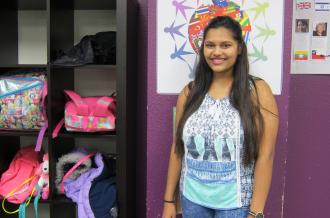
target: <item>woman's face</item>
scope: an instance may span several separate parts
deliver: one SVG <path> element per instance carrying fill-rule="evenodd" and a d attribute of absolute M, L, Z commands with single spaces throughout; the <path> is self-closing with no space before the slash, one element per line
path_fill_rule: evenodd
<path fill-rule="evenodd" d="M 207 63 L 214 73 L 225 73 L 232 74 L 235 63 L 239 54 L 239 47 L 237 41 L 233 37 L 233 35 L 231 31 L 223 27 L 215 28 L 211 28 L 206 35 L 204 41 L 204 45 L 203 50 L 205 59 Z"/>
<path fill-rule="evenodd" d="M 298 21 L 297 24 L 297 31 L 300 32 L 305 32 L 305 26 L 302 21 Z"/>

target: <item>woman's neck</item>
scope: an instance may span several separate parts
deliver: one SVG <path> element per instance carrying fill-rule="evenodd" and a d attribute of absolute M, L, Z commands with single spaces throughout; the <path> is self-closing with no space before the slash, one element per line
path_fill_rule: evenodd
<path fill-rule="evenodd" d="M 233 78 L 233 77 L 232 73 L 216 74 L 217 73 L 213 74 L 213 78 L 211 86 L 213 85 L 225 87 L 232 84 Z"/>
<path fill-rule="evenodd" d="M 231 88 L 233 81 L 233 77 L 234 76 L 225 74 L 219 75 L 220 74 L 216 75 L 214 73 L 214 76 L 211 85 L 209 89 L 209 94 L 213 97 L 218 99 L 227 96 L 229 96 L 231 89 Z"/>

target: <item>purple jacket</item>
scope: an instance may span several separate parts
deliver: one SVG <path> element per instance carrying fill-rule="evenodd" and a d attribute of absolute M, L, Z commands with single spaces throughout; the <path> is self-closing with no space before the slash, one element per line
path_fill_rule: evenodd
<path fill-rule="evenodd" d="M 95 164 L 96 164 L 97 168 L 92 168 L 88 171 L 84 173 L 75 180 L 67 179 L 64 183 L 64 187 L 65 193 L 67 197 L 72 199 L 72 201 L 76 202 L 78 206 L 78 217 L 81 218 L 95 218 L 95 217 L 91 208 L 89 200 L 89 192 L 91 188 L 92 182 L 95 178 L 96 178 L 102 173 L 104 166 L 103 159 L 101 153 L 96 153 L 94 160 Z"/>

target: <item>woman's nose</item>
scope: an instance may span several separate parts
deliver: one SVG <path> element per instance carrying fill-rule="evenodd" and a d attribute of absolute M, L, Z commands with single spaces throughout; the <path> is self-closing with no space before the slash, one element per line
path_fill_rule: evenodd
<path fill-rule="evenodd" d="M 220 55 L 223 51 L 220 46 L 215 46 L 214 53 L 214 55 Z"/>

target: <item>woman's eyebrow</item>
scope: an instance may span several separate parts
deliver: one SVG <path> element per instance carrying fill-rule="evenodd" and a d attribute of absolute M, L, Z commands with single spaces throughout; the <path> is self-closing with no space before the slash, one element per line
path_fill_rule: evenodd
<path fill-rule="evenodd" d="M 205 43 L 214 43 L 212 44 L 219 43 L 233 43 L 233 42 L 228 40 L 217 42 L 206 40 Z"/>

